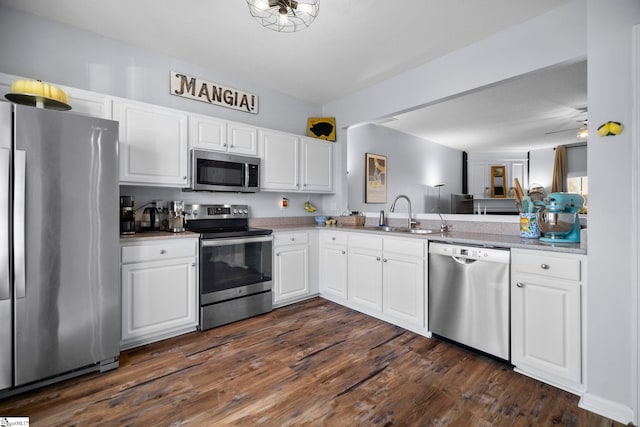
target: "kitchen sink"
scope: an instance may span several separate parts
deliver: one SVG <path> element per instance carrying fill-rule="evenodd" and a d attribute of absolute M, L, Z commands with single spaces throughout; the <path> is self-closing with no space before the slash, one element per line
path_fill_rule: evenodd
<path fill-rule="evenodd" d="M 439 230 L 415 228 L 410 230 L 410 233 L 415 234 L 426 234 L 437 233 L 441 232 Z"/>
<path fill-rule="evenodd" d="M 373 230 L 388 232 L 408 233 L 415 234 L 425 234 L 438 233 L 441 231 L 431 229 L 413 228 L 410 230 L 406 227 L 382 226 L 375 227 L 367 227 Z"/>

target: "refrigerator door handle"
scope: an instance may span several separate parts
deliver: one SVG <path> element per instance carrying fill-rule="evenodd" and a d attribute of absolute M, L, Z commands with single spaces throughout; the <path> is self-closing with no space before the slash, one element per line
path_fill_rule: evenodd
<path fill-rule="evenodd" d="M 5 300 L 10 299 L 11 295 L 9 263 L 9 214 L 8 209 L 0 209 L 0 241 L 0 300 Z M 5 206 L 9 206 L 9 187 L 10 153 L 9 149 L 4 148 L 0 148 L 0 203 Z"/>
<path fill-rule="evenodd" d="M 14 261 L 15 295 L 16 298 L 24 298 L 26 294 L 26 256 L 25 233 L 25 215 L 26 179 L 26 151 L 16 150 L 14 154 L 14 226 L 13 234 L 14 236 Z"/>

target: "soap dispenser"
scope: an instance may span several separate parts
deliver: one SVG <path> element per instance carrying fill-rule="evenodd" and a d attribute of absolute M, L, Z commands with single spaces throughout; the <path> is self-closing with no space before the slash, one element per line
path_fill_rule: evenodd
<path fill-rule="evenodd" d="M 384 210 L 381 210 L 379 216 L 379 226 L 381 226 L 381 227 L 385 225 L 385 214 Z"/>

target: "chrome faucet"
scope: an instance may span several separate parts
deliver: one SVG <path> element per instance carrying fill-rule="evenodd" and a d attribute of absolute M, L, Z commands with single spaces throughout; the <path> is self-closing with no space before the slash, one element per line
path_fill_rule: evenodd
<path fill-rule="evenodd" d="M 395 206 L 398 199 L 403 198 L 407 200 L 408 204 L 408 229 L 411 230 L 416 223 L 417 222 L 412 219 L 412 209 L 411 202 L 408 196 L 402 194 L 397 196 L 396 196 L 393 201 L 390 209 L 390 213 L 395 211 Z"/>
<path fill-rule="evenodd" d="M 438 214 L 441 220 L 440 231 L 443 233 L 449 231 L 450 231 L 450 227 L 443 218 L 440 212 L 438 212 Z"/>

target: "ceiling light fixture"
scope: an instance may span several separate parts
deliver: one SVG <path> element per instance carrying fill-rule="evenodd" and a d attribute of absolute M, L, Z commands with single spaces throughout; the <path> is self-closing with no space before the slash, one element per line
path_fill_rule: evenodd
<path fill-rule="evenodd" d="M 579 139 L 587 139 L 588 135 L 588 120 L 584 120 L 583 123 L 584 126 L 579 129 L 576 136 Z"/>
<path fill-rule="evenodd" d="M 269 29 L 280 32 L 293 32 L 300 31 L 310 26 L 319 13 L 319 0 L 247 0 L 251 15 L 262 25 Z"/>

